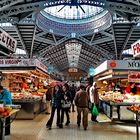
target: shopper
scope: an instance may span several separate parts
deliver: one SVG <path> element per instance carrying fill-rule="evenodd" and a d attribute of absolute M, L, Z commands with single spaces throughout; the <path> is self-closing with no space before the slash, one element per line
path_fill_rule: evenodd
<path fill-rule="evenodd" d="M 11 94 L 9 90 L 2 88 L 4 87 L 0 85 L 0 101 L 2 101 L 5 103 L 3 104 L 10 105 L 12 104 L 12 98 Z M 6 125 L 5 130 L 5 135 L 10 135 L 10 117 L 8 117 L 6 118 L 5 127 Z"/>
<path fill-rule="evenodd" d="M 73 102 L 75 97 L 76 91 L 76 87 L 74 85 L 73 83 L 70 89 L 71 96 L 72 100 L 71 99 L 72 108 L 72 112 L 75 112 L 74 107 L 74 102 Z"/>
<path fill-rule="evenodd" d="M 88 81 L 86 87 L 86 91 L 88 95 L 89 97 L 90 95 L 90 87 L 92 86 L 91 81 Z M 88 108 L 91 109 L 91 105 L 92 106 L 89 98 L 88 104 Z"/>
<path fill-rule="evenodd" d="M 46 112 L 45 112 L 47 115 L 50 114 L 50 102 L 52 99 L 53 91 L 53 87 L 48 86 L 48 89 L 46 93 Z"/>
<path fill-rule="evenodd" d="M 53 94 L 52 97 L 52 106 L 50 119 L 48 121 L 46 125 L 48 129 L 51 129 L 52 125 L 55 112 L 56 109 L 57 111 L 57 123 L 56 123 L 58 127 L 60 123 L 60 113 L 61 105 L 61 101 L 63 98 L 63 93 L 61 87 L 58 85 L 57 84 L 54 88 Z"/>
<path fill-rule="evenodd" d="M 95 82 L 93 82 L 93 84 L 91 88 L 90 89 L 90 101 L 92 104 L 91 111 L 92 113 L 92 111 L 94 104 L 95 104 L 99 112 L 99 97 L 98 92 L 97 83 Z M 97 116 L 96 116 L 91 113 L 91 119 L 92 121 L 99 122 L 97 120 Z"/>
<path fill-rule="evenodd" d="M 70 121 L 69 112 L 71 105 L 72 97 L 71 99 L 71 94 L 69 90 L 69 85 L 66 83 L 65 83 L 62 88 L 64 93 L 63 99 L 62 102 L 61 117 L 61 122 L 59 127 L 62 128 L 63 128 L 64 116 L 65 113 L 66 115 L 66 120 L 67 118 L 65 125 L 69 125 Z"/>
<path fill-rule="evenodd" d="M 85 86 L 81 85 L 80 86 L 80 90 L 77 92 L 74 101 L 75 99 L 75 104 L 77 107 L 77 114 L 78 112 L 77 119 L 77 125 L 80 126 L 81 120 L 81 113 L 83 113 L 83 119 L 82 117 L 83 126 L 84 130 L 87 130 L 88 124 L 88 114 L 89 110 L 88 107 L 88 103 L 89 97 L 86 91 L 85 90 Z"/>

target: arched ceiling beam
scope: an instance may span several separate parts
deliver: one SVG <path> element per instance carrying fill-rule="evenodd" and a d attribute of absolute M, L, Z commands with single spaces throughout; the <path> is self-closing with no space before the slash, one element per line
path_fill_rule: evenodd
<path fill-rule="evenodd" d="M 22 13 L 32 11 L 44 9 L 44 8 L 54 6 L 63 5 L 67 5 L 71 6 L 71 3 L 67 1 L 63 0 L 54 2 L 43 0 L 44 1 L 37 2 L 33 2 L 25 4 L 21 4 L 16 6 L 11 6 L 13 7 L 7 8 L 7 9 L 0 12 L 1 17 L 0 18 L 6 17 L 19 14 L 20 13 Z M 105 3 L 104 0 L 91 0 L 93 1 L 89 0 L 91 1 L 80 1 L 79 5 L 88 5 L 102 7 L 105 9 L 113 10 L 118 11 L 129 13 L 135 14 L 136 15 L 140 15 L 140 6 L 137 6 L 122 2 L 119 1 L 119 2 L 116 1 L 114 2 L 107 0 Z"/>
<path fill-rule="evenodd" d="M 34 45 L 35 35 L 37 27 L 35 26 L 34 25 L 34 30 L 33 35 L 31 48 L 30 53 L 30 58 L 32 58 L 33 49 Z"/>
<path fill-rule="evenodd" d="M 5 23 L 9 22 L 14 24 L 19 22 L 19 18 L 17 17 L 5 17 L 1 18 L 0 16 L 0 23 Z"/>
<path fill-rule="evenodd" d="M 100 33 L 108 37 L 114 38 L 113 37 L 113 35 L 105 31 L 101 31 Z"/>
<path fill-rule="evenodd" d="M 35 40 L 49 44 L 54 45 L 56 45 L 56 43 L 52 40 L 41 37 L 40 37 L 36 35 Z"/>
<path fill-rule="evenodd" d="M 15 25 L 15 28 L 19 38 L 22 45 L 23 49 L 26 53 L 27 58 L 29 58 L 29 55 L 27 49 L 26 51 L 26 47 L 22 37 L 19 30 L 17 25 Z"/>
<path fill-rule="evenodd" d="M 95 35 L 95 32 L 92 36 L 91 40 L 90 41 L 91 44 L 94 39 Z"/>
<path fill-rule="evenodd" d="M 91 43 L 91 46 L 98 44 L 100 44 L 106 42 L 114 40 L 113 39 L 113 37 L 106 37 L 104 38 L 103 38 L 96 40 Z"/>
<path fill-rule="evenodd" d="M 35 55 L 40 54 L 38 55 L 43 56 L 47 53 L 46 52 L 50 50 L 58 45 L 59 45 L 64 42 L 70 39 L 70 37 L 65 37 L 63 38 L 58 41 L 57 40 L 56 46 L 54 45 L 50 45 L 43 49 L 36 53 L 38 54 Z"/>
<path fill-rule="evenodd" d="M 115 34 L 114 27 L 113 25 L 112 25 L 111 29 L 112 27 L 113 37 L 115 49 L 115 58 L 117 61 L 118 57 L 118 54 L 117 47 Z"/>
<path fill-rule="evenodd" d="M 39 37 L 44 35 L 48 33 L 43 31 L 38 33 L 37 32 L 36 36 L 40 36 Z"/>
<path fill-rule="evenodd" d="M 123 58 L 122 57 L 123 52 L 125 49 L 130 38 L 132 33 L 133 33 L 133 32 L 135 25 L 133 23 L 128 33 L 123 45 L 122 48 L 119 59 Z"/>
<path fill-rule="evenodd" d="M 0 11 L 4 10 L 10 7 L 11 6 L 21 2 L 23 2 L 23 0 L 1 0 L 0 3 Z"/>
<path fill-rule="evenodd" d="M 138 0 L 126 0 L 127 2 L 131 2 L 132 3 L 140 6 L 140 1 Z"/>
<path fill-rule="evenodd" d="M 113 56 L 113 54 L 112 54 L 106 50 L 102 48 L 97 45 L 91 45 L 90 41 L 86 39 L 83 37 L 78 37 L 79 40 L 87 44 L 87 45 L 92 47 L 99 52 L 104 56 L 109 59 L 111 59 Z"/>
<path fill-rule="evenodd" d="M 55 35 L 52 33 L 53 38 L 56 45 L 57 41 Z"/>

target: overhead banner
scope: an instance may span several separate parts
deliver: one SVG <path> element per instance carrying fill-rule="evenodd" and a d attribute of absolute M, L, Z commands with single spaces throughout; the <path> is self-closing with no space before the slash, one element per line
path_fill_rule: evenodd
<path fill-rule="evenodd" d="M 133 53 L 133 57 L 140 57 L 140 40 L 137 41 L 131 45 L 131 46 Z"/>
<path fill-rule="evenodd" d="M 16 51 L 17 41 L 2 29 L 0 27 L 0 46 L 2 46 L 2 47 L 7 49 L 13 52 L 15 52 Z"/>

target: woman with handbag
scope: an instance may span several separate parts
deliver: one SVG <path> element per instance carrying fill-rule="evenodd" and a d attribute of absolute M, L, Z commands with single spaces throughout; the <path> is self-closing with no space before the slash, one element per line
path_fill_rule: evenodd
<path fill-rule="evenodd" d="M 60 115 L 61 105 L 61 101 L 63 98 L 63 93 L 60 86 L 58 85 L 57 84 L 54 88 L 53 94 L 52 97 L 52 103 L 51 116 L 46 125 L 47 128 L 50 129 L 51 129 L 51 127 L 52 125 L 55 112 L 57 109 L 57 123 L 56 123 L 58 127 L 60 123 Z"/>
<path fill-rule="evenodd" d="M 71 105 L 71 94 L 69 90 L 69 87 L 67 83 L 65 83 L 62 88 L 64 93 L 64 94 L 62 102 L 61 117 L 61 122 L 59 127 L 62 128 L 63 128 L 64 116 L 65 113 L 66 115 L 67 120 L 65 124 L 65 125 L 69 125 L 70 121 L 69 112 Z"/>
<path fill-rule="evenodd" d="M 93 82 L 93 84 L 91 88 L 90 89 L 90 102 L 92 103 L 91 112 L 91 120 L 95 122 L 99 122 L 97 120 L 97 115 L 94 115 L 92 112 L 92 108 L 93 110 L 94 104 L 97 108 L 98 111 L 99 105 L 99 97 L 98 92 L 97 83 L 95 82 Z"/>

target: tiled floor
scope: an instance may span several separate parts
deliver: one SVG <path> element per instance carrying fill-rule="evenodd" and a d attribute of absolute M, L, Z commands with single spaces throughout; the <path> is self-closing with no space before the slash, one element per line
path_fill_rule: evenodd
<path fill-rule="evenodd" d="M 97 119 L 101 122 L 99 123 L 94 123 L 90 121 L 89 122 L 89 126 L 87 131 L 84 131 L 82 127 L 82 126 L 79 128 L 77 128 L 76 121 L 76 113 L 70 113 L 71 115 L 71 122 L 70 126 L 66 127 L 65 125 L 63 129 L 60 129 L 55 126 L 55 124 L 56 120 L 55 119 L 52 128 L 52 130 L 47 130 L 45 125 L 49 117 L 49 115 L 41 114 L 38 116 L 33 120 L 16 120 L 16 121 L 12 123 L 11 134 L 11 136 L 7 136 L 6 139 L 7 140 L 134 140 L 136 139 L 135 132 L 135 126 L 134 124 L 130 126 L 121 124 L 122 125 L 118 124 L 111 123 L 109 119 L 104 115 L 100 115 Z M 90 119 L 90 114 L 89 117 Z"/>

